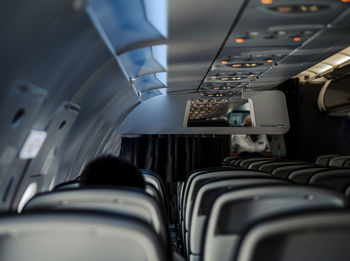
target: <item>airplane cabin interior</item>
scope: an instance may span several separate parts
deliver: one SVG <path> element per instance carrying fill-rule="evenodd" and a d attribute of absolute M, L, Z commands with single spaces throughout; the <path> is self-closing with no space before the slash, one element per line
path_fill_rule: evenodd
<path fill-rule="evenodd" d="M 0 260 L 137 261 L 311 261 L 349 261 L 350 218 L 350 0 L 58 0 L 3 0 L 0 10 L 0 84 Z M 103 157 L 121 158 L 124 165 L 117 170 L 106 164 L 93 173 L 99 179 L 111 173 L 119 182 L 85 184 L 92 161 Z M 143 182 L 141 187 L 134 186 L 133 170 Z"/>

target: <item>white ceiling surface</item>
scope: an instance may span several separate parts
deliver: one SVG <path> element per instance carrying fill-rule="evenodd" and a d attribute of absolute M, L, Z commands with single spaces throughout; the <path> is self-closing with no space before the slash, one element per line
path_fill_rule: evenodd
<path fill-rule="evenodd" d="M 177 94 L 157 96 L 144 102 L 132 111 L 124 121 L 118 130 L 119 134 L 285 134 L 289 129 L 289 123 L 288 112 L 285 97 L 282 92 L 273 90 L 274 91 L 260 91 L 256 92 L 250 91 L 244 92 L 243 98 L 250 100 L 253 105 L 253 118 L 255 118 L 256 127 L 194 127 L 190 128 L 184 127 L 184 123 L 186 123 L 188 106 L 188 100 L 195 98 L 199 98 L 199 94 Z"/>
<path fill-rule="evenodd" d="M 326 59 L 321 62 L 302 72 L 296 76 L 302 82 L 309 82 L 317 84 L 326 82 L 328 80 L 323 76 L 326 74 L 330 73 L 334 70 L 340 68 L 341 68 L 349 64 L 350 64 L 350 47 L 348 47 Z"/>

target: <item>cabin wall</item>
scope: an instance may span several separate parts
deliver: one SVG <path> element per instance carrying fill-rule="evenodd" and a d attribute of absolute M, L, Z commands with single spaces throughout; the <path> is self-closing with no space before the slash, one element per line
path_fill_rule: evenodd
<path fill-rule="evenodd" d="M 37 184 L 37 192 L 46 191 L 63 181 L 76 178 L 82 166 L 90 159 L 104 153 L 118 154 L 122 138 L 115 131 L 126 116 L 139 102 L 136 92 L 130 85 L 129 80 L 116 57 L 106 45 L 85 11 L 72 6 L 72 1 L 27 1 L 25 5 L 19 0 L 5 2 L 0 14 L 6 21 L 0 29 L 2 40 L 1 46 L 4 53 L 0 62 L 1 73 L 0 78 L 0 118 L 2 125 L 0 132 L 0 211 L 15 210 L 28 185 L 34 182 Z M 36 158 L 20 158 L 19 153 L 32 129 L 45 131 L 47 136 Z"/>

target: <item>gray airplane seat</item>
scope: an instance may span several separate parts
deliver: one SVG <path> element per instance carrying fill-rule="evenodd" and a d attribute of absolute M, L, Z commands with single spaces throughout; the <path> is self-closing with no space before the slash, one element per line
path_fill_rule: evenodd
<path fill-rule="evenodd" d="M 299 170 L 310 167 L 315 167 L 318 165 L 312 164 L 296 164 L 294 165 L 290 165 L 280 166 L 274 169 L 271 173 L 273 176 L 281 178 L 288 178 L 291 173 L 296 170 Z"/>
<path fill-rule="evenodd" d="M 240 162 L 240 166 L 244 168 L 249 168 L 250 164 L 254 163 L 255 162 L 265 161 L 269 160 L 273 160 L 273 158 L 268 158 L 262 157 L 260 158 L 250 158 L 244 159 Z"/>
<path fill-rule="evenodd" d="M 331 158 L 329 162 L 329 166 L 338 167 L 350 167 L 350 156 L 337 156 L 332 158 Z"/>
<path fill-rule="evenodd" d="M 55 191 L 56 190 L 61 190 L 75 188 L 79 188 L 79 181 L 77 180 L 71 180 L 73 181 L 69 181 L 67 182 L 61 183 L 55 186 L 53 190 Z"/>
<path fill-rule="evenodd" d="M 168 199 L 166 190 L 165 185 L 163 181 L 159 175 L 156 172 L 142 169 L 140 170 L 145 180 L 146 184 L 146 191 L 150 193 L 148 194 L 154 195 L 154 196 L 163 206 L 167 213 L 169 212 L 167 202 L 169 202 Z M 152 188 L 156 188 L 157 191 L 153 191 L 155 190 Z"/>
<path fill-rule="evenodd" d="M 166 197 L 161 187 L 159 180 L 156 180 L 156 178 L 150 175 L 145 174 L 141 173 L 144 177 L 145 181 L 146 188 L 145 186 L 145 191 L 154 198 L 155 198 L 158 203 L 162 206 L 164 210 L 168 210 L 167 209 L 164 197 Z M 55 186 L 54 191 L 57 190 L 62 190 L 74 188 L 79 188 L 79 183 L 78 179 L 70 181 L 62 183 L 61 183 Z"/>
<path fill-rule="evenodd" d="M 187 190 L 187 194 L 186 191 L 184 196 L 182 213 L 183 217 L 183 229 L 186 248 L 188 251 L 188 241 L 189 221 L 189 217 L 190 209 L 192 208 L 194 200 L 199 189 L 203 181 L 206 182 L 210 182 L 221 179 L 238 178 L 243 178 L 266 177 L 272 177 L 269 174 L 256 171 L 240 169 L 237 169 L 229 171 L 216 171 L 204 173 L 200 175 L 195 176 L 188 185 Z"/>
<path fill-rule="evenodd" d="M 48 210 L 89 210 L 114 213 L 115 212 L 120 212 L 132 216 L 134 216 L 144 221 L 154 228 L 165 243 L 169 241 L 168 227 L 164 213 L 155 199 L 140 189 L 135 188 L 115 187 L 93 187 L 89 188 L 69 189 L 43 193 L 37 195 L 30 200 L 25 206 L 23 210 L 25 212 L 44 212 Z"/>
<path fill-rule="evenodd" d="M 261 171 L 267 172 L 268 173 L 272 173 L 274 169 L 275 169 L 281 166 L 289 166 L 300 165 L 306 162 L 297 161 L 293 161 L 281 160 L 282 161 L 269 162 L 263 163 L 263 164 L 259 166 L 258 170 Z"/>
<path fill-rule="evenodd" d="M 207 180 L 207 181 L 212 178 L 216 179 L 220 178 L 239 177 L 240 175 L 244 175 L 247 177 L 251 177 L 251 175 L 261 175 L 260 178 L 264 175 L 269 175 L 259 172 L 246 170 L 242 170 L 242 168 L 234 167 L 217 167 L 213 168 L 208 168 L 190 172 L 185 182 L 183 192 L 182 190 L 181 204 L 180 209 L 181 207 L 181 221 L 180 221 L 182 233 L 183 241 L 184 241 L 185 251 L 187 251 L 187 240 L 186 242 L 187 234 L 187 226 L 185 223 L 185 219 L 187 208 L 189 208 L 186 203 L 192 198 L 192 194 L 196 183 Z M 254 172 L 254 174 L 250 173 Z"/>
<path fill-rule="evenodd" d="M 335 157 L 340 156 L 339 154 L 325 154 L 327 155 L 322 155 L 317 157 L 316 161 L 316 165 L 317 164 L 325 166 L 329 166 L 329 163 L 331 159 Z"/>
<path fill-rule="evenodd" d="M 157 172 L 145 169 L 140 169 L 140 171 L 145 179 L 146 182 L 148 182 L 156 187 L 161 194 L 165 201 L 168 202 L 167 199 L 167 194 L 165 185 L 161 177 Z"/>
<path fill-rule="evenodd" d="M 235 156 L 229 156 L 225 158 L 224 158 L 222 162 L 223 164 L 227 163 L 231 163 L 233 159 L 234 160 L 238 158 Z"/>
<path fill-rule="evenodd" d="M 329 169 L 329 167 L 319 166 L 315 167 L 308 167 L 300 169 L 295 170 L 290 173 L 288 177 L 288 179 L 289 179 L 299 184 L 308 184 L 312 176 L 319 172 L 324 170 Z"/>
<path fill-rule="evenodd" d="M 267 159 L 257 161 L 250 163 L 248 169 L 256 170 L 260 169 L 258 168 L 265 163 L 275 162 L 276 160 L 277 159 L 265 158 Z"/>
<path fill-rule="evenodd" d="M 341 261 L 348 261 L 350 256 L 350 250 L 348 242 L 350 241 L 350 212 L 346 211 L 321 211 L 323 212 L 300 213 L 295 215 L 272 218 L 258 224 L 252 227 L 246 232 L 240 245 L 238 255 L 230 260 L 243 261 L 309 261 L 313 260 L 322 261 L 328 261 L 332 260 Z"/>
<path fill-rule="evenodd" d="M 250 226 L 266 218 L 276 216 L 274 215 L 289 214 L 298 211 L 338 208 L 343 208 L 348 206 L 348 201 L 346 197 L 338 192 L 322 188 L 306 186 L 286 185 L 266 185 L 266 186 L 243 189 L 225 193 L 216 199 L 209 215 L 203 251 L 203 260 L 206 261 L 214 260 L 227 261 L 231 260 L 237 250 L 238 244 L 242 237 L 242 233 Z"/>
<path fill-rule="evenodd" d="M 199 190 L 196 197 L 191 211 L 189 220 L 190 224 L 188 238 L 189 236 L 189 261 L 195 261 L 200 260 L 200 256 L 202 255 L 202 248 L 204 233 L 206 229 L 206 223 L 211 210 L 213 204 L 216 198 L 225 193 L 230 191 L 237 190 L 250 187 L 262 185 L 279 184 L 288 184 L 288 180 L 283 180 L 263 177 L 261 178 L 243 178 L 219 180 L 208 183 L 203 185 Z"/>
<path fill-rule="evenodd" d="M 60 261 L 64 260 L 69 261 L 109 261 L 113 260 L 134 261 L 144 260 L 147 261 L 157 261 L 172 260 L 171 253 L 167 251 L 164 243 L 149 225 L 141 220 L 134 217 L 128 216 L 118 213 L 107 213 L 87 211 L 53 211 L 55 212 L 35 213 L 24 213 L 20 215 L 12 216 L 0 216 L 0 260 L 7 261 L 32 260 L 41 261 Z"/>
<path fill-rule="evenodd" d="M 185 181 L 184 182 L 183 187 L 181 191 L 180 198 L 180 208 L 181 212 L 183 212 L 184 202 L 185 202 L 185 198 L 187 198 L 187 195 L 189 187 L 192 182 L 193 179 L 198 176 L 203 174 L 210 173 L 218 171 L 222 172 L 231 171 L 237 170 L 242 168 L 236 167 L 230 167 L 224 166 L 222 167 L 205 168 L 203 169 L 195 170 L 189 173 Z M 183 220 L 183 216 L 182 215 L 181 220 Z"/>
<path fill-rule="evenodd" d="M 348 189 L 350 185 L 350 169 L 344 169 L 340 168 L 338 169 L 334 169 L 324 170 L 317 173 L 311 177 L 309 184 L 321 186 L 331 188 L 339 191 L 349 196 L 349 191 Z"/>

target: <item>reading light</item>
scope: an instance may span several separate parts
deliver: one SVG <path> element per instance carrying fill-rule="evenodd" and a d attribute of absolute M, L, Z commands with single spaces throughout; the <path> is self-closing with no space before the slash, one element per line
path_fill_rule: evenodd
<path fill-rule="evenodd" d="M 296 42 L 300 42 L 301 41 L 301 37 L 293 37 L 293 40 Z"/>
<path fill-rule="evenodd" d="M 236 40 L 236 43 L 240 44 L 244 43 L 245 40 L 242 38 L 236 38 L 235 42 Z"/>
<path fill-rule="evenodd" d="M 261 0 L 261 3 L 265 5 L 269 5 L 273 3 L 273 0 Z"/>
<path fill-rule="evenodd" d="M 292 8 L 288 6 L 281 6 L 277 8 L 278 12 L 285 13 L 293 11 L 292 10 Z"/>
<path fill-rule="evenodd" d="M 300 8 L 302 12 L 308 12 L 308 8 L 304 5 L 301 5 Z"/>
<path fill-rule="evenodd" d="M 317 5 L 313 5 L 309 7 L 309 11 L 314 12 L 318 11 L 319 9 L 319 7 Z"/>

